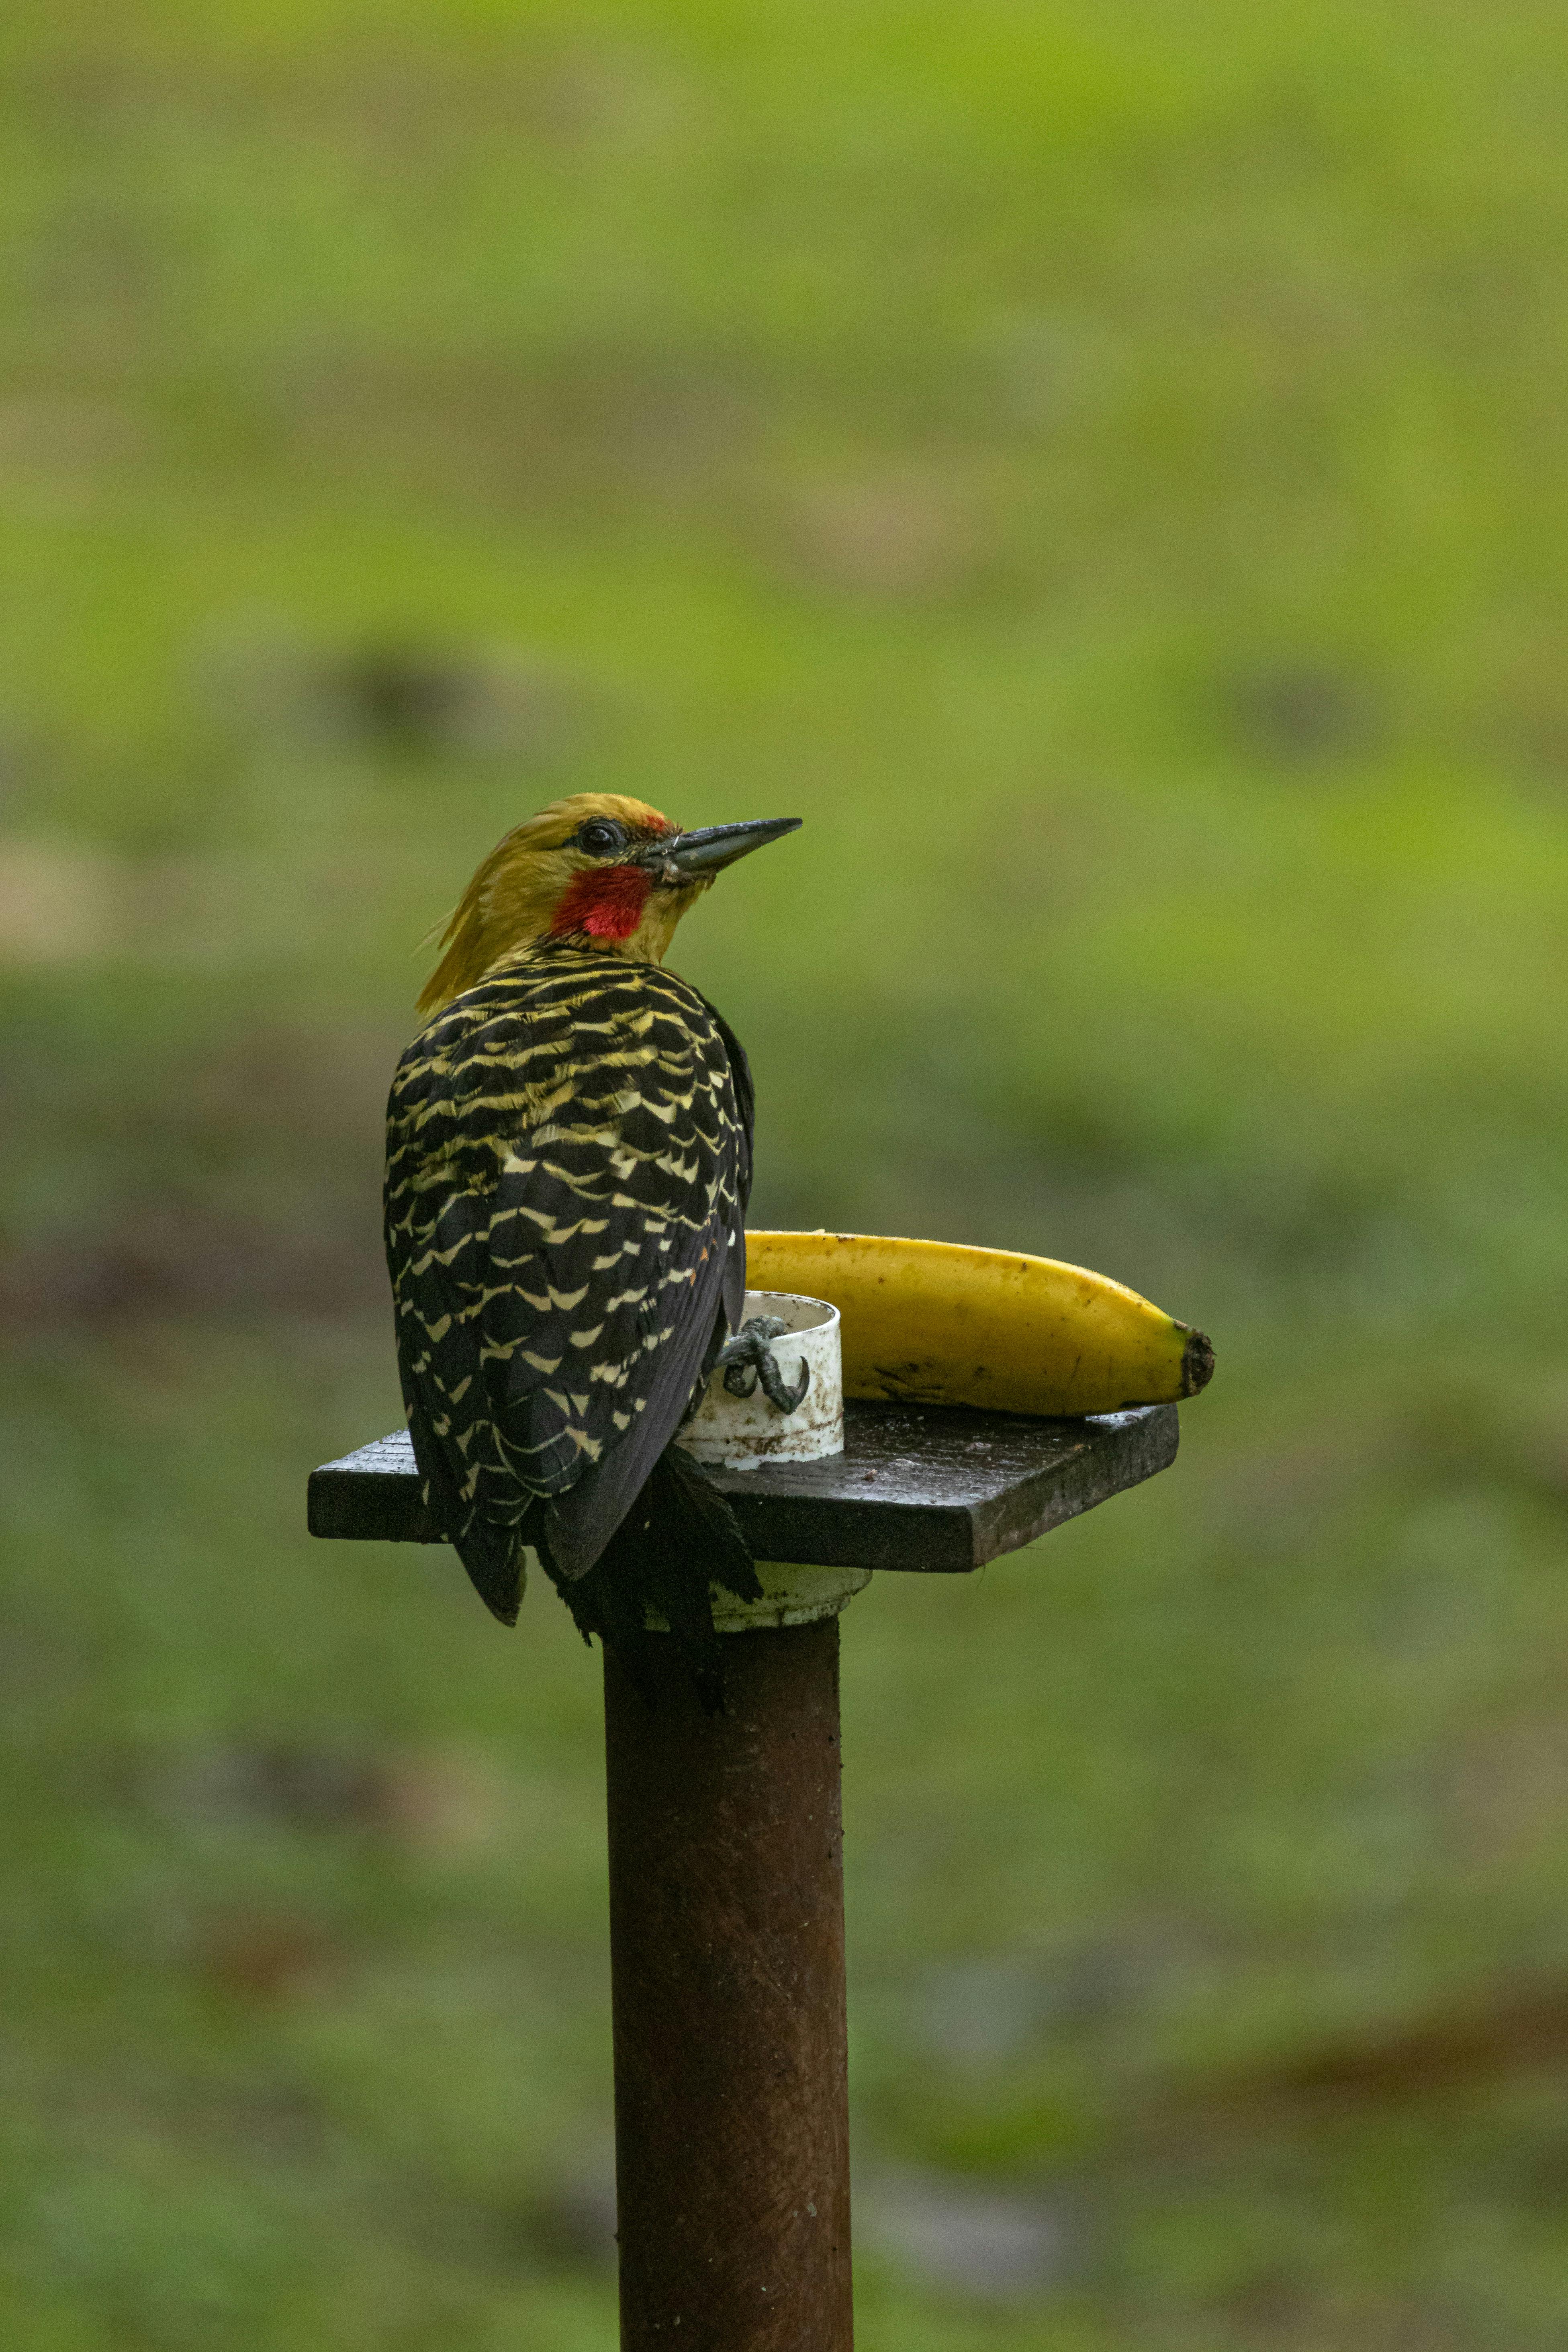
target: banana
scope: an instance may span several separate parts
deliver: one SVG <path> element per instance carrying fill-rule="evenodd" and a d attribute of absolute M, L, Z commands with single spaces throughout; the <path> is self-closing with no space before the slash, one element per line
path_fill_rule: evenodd
<path fill-rule="evenodd" d="M 832 1303 L 841 1314 L 845 1394 L 851 1397 L 965 1405 L 1033 1415 L 1078 1416 L 1192 1397 L 1209 1381 L 1215 1360 L 1209 1339 L 1113 1280 L 1074 1265 L 1015 1253 L 917 1240 L 837 1234 L 752 1232 L 747 1236 L 747 1282 L 752 1288 L 799 1293 Z"/>

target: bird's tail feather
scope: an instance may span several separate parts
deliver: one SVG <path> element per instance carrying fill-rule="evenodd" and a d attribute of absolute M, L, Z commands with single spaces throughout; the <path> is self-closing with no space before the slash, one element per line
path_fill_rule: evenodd
<path fill-rule="evenodd" d="M 504 1626 L 516 1627 L 524 1584 L 523 1549 L 524 1538 L 520 1527 L 488 1520 L 473 1510 L 451 1538 L 466 1571 L 488 1609 Z"/>
<path fill-rule="evenodd" d="M 486 1517 L 476 1504 L 465 1501 L 447 1461 L 423 1416 L 409 1404 L 408 1425 L 422 1484 L 422 1498 L 427 1514 L 449 1538 L 469 1578 L 488 1609 L 504 1625 L 514 1628 L 519 1615 L 524 1583 L 522 1519 L 507 1522 Z"/>
<path fill-rule="evenodd" d="M 717 1584 L 742 1600 L 758 1600 L 763 1591 L 750 1552 L 730 1506 L 688 1454 L 674 1444 L 666 1449 L 594 1569 L 571 1580 L 557 1573 L 542 1529 L 531 1529 L 531 1538 L 585 1639 L 595 1633 L 614 1646 L 646 1699 L 652 1705 L 647 1618 L 650 1610 L 663 1618 L 691 1675 L 705 1711 L 723 1711 L 723 1638 L 714 1628 L 709 1589 Z"/>

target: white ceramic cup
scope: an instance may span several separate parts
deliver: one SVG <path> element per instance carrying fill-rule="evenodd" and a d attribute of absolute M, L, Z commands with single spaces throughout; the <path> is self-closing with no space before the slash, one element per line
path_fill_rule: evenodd
<path fill-rule="evenodd" d="M 786 1328 L 772 1344 L 773 1358 L 785 1386 L 793 1390 L 805 1369 L 810 1378 L 801 1404 L 788 1414 L 779 1412 L 757 1381 L 750 1395 L 739 1398 L 726 1388 L 722 1372 L 713 1373 L 700 1406 L 676 1440 L 700 1462 L 748 1471 L 773 1462 L 809 1460 L 844 1452 L 840 1317 L 828 1303 L 796 1295 L 747 1290 L 742 1319 L 770 1317 L 783 1320 Z"/>

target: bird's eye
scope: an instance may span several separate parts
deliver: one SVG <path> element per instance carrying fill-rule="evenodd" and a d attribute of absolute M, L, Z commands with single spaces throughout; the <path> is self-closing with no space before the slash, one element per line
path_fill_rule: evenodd
<path fill-rule="evenodd" d="M 624 846 L 625 835 L 621 827 L 613 822 L 605 820 L 592 820 L 583 825 L 578 835 L 579 845 L 592 855 L 602 856 L 613 853 Z"/>

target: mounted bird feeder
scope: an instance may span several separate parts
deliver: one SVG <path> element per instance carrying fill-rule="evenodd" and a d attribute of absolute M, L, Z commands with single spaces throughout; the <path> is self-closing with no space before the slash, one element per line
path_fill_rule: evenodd
<path fill-rule="evenodd" d="M 1163 1470 L 1175 1458 L 1179 1421 L 1172 1403 L 1074 1420 L 850 1398 L 838 1422 L 833 1373 L 837 1317 L 816 1301 L 751 1295 L 746 1311 L 774 1316 L 777 1375 L 791 1391 L 811 1373 L 797 1406 L 748 1422 L 744 1379 L 719 1373 L 687 1439 L 731 1507 L 759 1566 L 761 1601 L 716 1601 L 715 1622 L 727 1635 L 724 1713 L 705 1715 L 672 1639 L 652 1639 L 653 1708 L 607 1647 L 605 1675 L 622 2352 L 847 2352 L 852 2341 L 838 1685 L 838 1612 L 875 1572 L 968 1573 Z M 442 1540 L 425 1509 L 409 1441 L 401 1432 L 315 1471 L 309 1484 L 309 1527 L 320 1537 L 418 1543 Z"/>
<path fill-rule="evenodd" d="M 721 872 L 799 828 L 791 817 L 684 829 L 642 801 L 574 793 L 512 829 L 480 865 L 452 916 L 389 1097 L 384 1229 L 408 1431 L 314 1474 L 310 1524 L 321 1535 L 452 1543 L 488 1608 L 513 1624 L 531 1548 L 584 1632 L 604 1641 L 623 2346 L 630 2352 L 845 2352 L 851 2339 L 837 1614 L 876 1570 L 969 1571 L 1167 1465 L 1177 1443 L 1172 1399 L 1194 1393 L 1213 1365 L 1206 1340 L 1114 1282 L 1057 1262 L 887 1237 L 747 1233 L 754 1097 L 744 1050 L 714 1005 L 664 964 L 678 923 Z"/>

